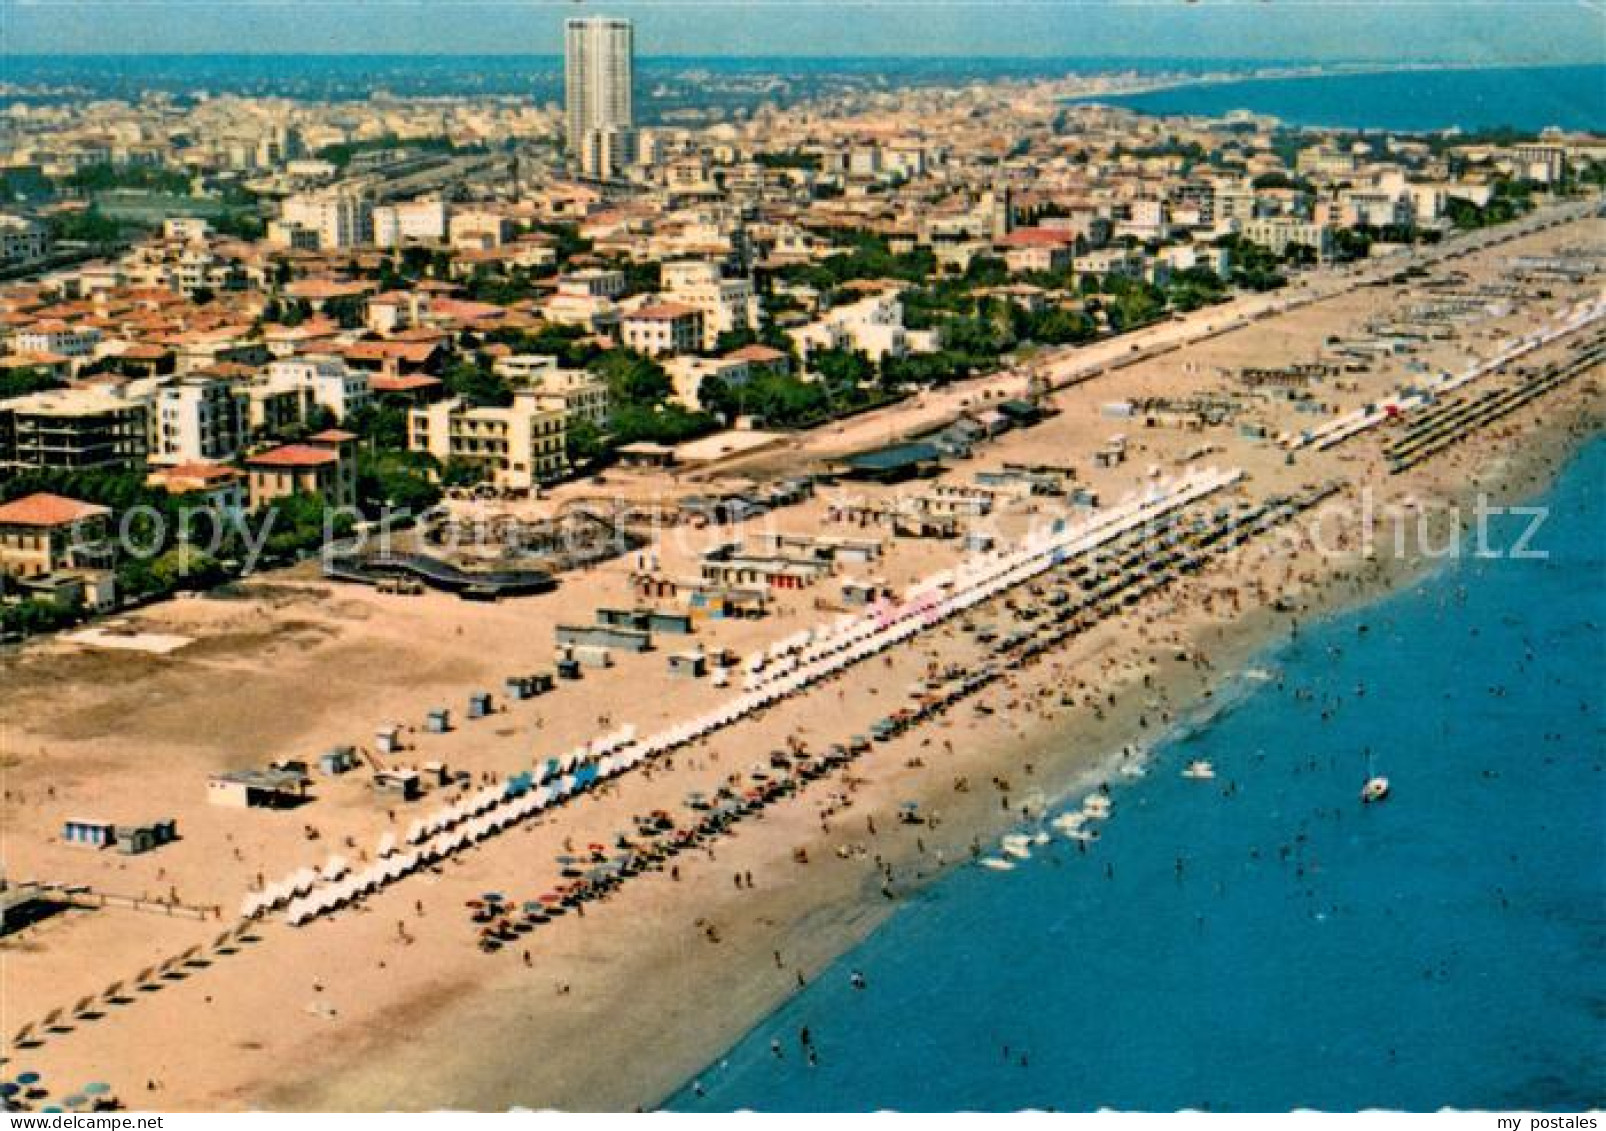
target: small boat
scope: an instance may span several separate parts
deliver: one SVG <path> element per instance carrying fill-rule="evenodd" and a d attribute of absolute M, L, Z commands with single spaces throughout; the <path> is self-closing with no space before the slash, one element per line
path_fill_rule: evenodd
<path fill-rule="evenodd" d="M 1024 835 L 1010 835 L 1002 838 L 1000 842 L 1001 850 L 1005 855 L 1017 860 L 1025 860 L 1030 859 L 1030 848 L 1031 838 Z"/>
<path fill-rule="evenodd" d="M 1370 779 L 1364 785 L 1360 795 L 1361 802 L 1366 804 L 1380 802 L 1389 796 L 1390 784 L 1387 777 L 1378 776 Z"/>
<path fill-rule="evenodd" d="M 1183 777 L 1196 780 L 1208 780 L 1215 778 L 1215 772 L 1212 764 L 1205 760 L 1197 759 L 1190 762 L 1182 772 Z"/>
<path fill-rule="evenodd" d="M 1089 818 L 1102 819 L 1109 815 L 1111 808 L 1110 798 L 1102 793 L 1095 793 L 1087 796 L 1083 802 L 1083 811 Z"/>
<path fill-rule="evenodd" d="M 992 870 L 1005 871 L 1012 870 L 1015 865 L 1009 861 L 993 857 L 988 857 L 978 860 L 979 865 Z"/>

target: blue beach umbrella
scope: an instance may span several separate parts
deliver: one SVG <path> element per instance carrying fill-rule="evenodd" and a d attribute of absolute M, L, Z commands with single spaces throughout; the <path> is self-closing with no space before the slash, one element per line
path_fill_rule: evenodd
<path fill-rule="evenodd" d="M 39 1082 L 41 1078 L 40 1073 L 33 1071 L 25 1071 L 17 1075 L 15 1079 L 18 1084 L 26 1086 L 30 1086 Z"/>
<path fill-rule="evenodd" d="M 94 1096 L 108 1094 L 111 1090 L 110 1084 L 102 1082 L 92 1082 L 84 1086 L 81 1090 L 85 1095 Z"/>
<path fill-rule="evenodd" d="M 5 1082 L 0 1084 L 0 1098 L 12 1098 L 21 1092 L 21 1085 L 14 1082 Z"/>

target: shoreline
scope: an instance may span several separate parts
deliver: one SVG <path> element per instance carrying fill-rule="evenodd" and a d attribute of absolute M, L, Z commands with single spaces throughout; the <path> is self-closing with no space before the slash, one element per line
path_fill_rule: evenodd
<path fill-rule="evenodd" d="M 1176 718 L 1142 750 L 1150 759 L 1160 750 L 1214 726 L 1256 691 L 1246 678 L 1260 657 L 1269 657 L 1302 632 L 1389 600 L 1412 587 L 1428 584 L 1462 558 L 1459 552 L 1442 558 L 1417 557 L 1394 563 L 1347 594 L 1325 594 L 1295 612 L 1277 613 L 1261 609 L 1224 629 L 1222 651 L 1212 654 L 1212 660 L 1225 658 L 1226 665 L 1214 664 L 1219 674 L 1202 685 L 1200 694 L 1182 704 Z M 1509 507 L 1546 494 L 1591 445 L 1606 442 L 1606 418 L 1600 403 L 1573 406 L 1540 448 L 1524 454 L 1520 467 L 1505 469 L 1491 493 L 1497 506 Z M 1078 770 L 1046 804 L 1045 815 L 1062 807 L 1068 799 L 1114 779 L 1121 757 L 1120 747 Z M 1037 742 L 1000 747 L 998 753 L 1024 756 L 1042 752 L 1041 744 L 1065 743 L 1076 728 L 1067 727 L 1064 734 L 1041 735 Z M 966 863 L 954 862 L 928 878 L 882 920 L 907 910 L 920 894 L 940 882 Z M 645 1105 L 656 1111 L 693 1083 L 696 1073 Z M 1027 823 L 1018 820 L 997 825 L 989 838 L 992 842 Z M 773 1009 L 753 1019 L 747 1030 L 759 1029 L 787 998 L 783 998 Z M 875 928 L 836 955 L 843 958 L 872 934 Z M 731 1045 L 726 1045 L 706 1060 L 702 1073 Z M 1459 498 L 1467 503 L 1480 492 L 1469 487 Z M 1135 745 L 1142 737 L 1142 729 L 1129 732 Z M 1243 694 L 1223 695 L 1241 687 Z M 1040 828 L 1042 819 L 1028 822 Z"/>

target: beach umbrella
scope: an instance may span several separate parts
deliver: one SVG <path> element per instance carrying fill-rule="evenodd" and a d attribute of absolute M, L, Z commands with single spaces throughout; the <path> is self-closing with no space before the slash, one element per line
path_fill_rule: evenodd
<path fill-rule="evenodd" d="M 84 1095 L 95 1096 L 108 1094 L 111 1090 L 110 1085 L 103 1082 L 94 1082 L 85 1085 L 81 1090 Z"/>
<path fill-rule="evenodd" d="M 0 1097 L 9 1099 L 17 1095 L 22 1091 L 21 1086 L 13 1082 L 0 1083 Z"/>
<path fill-rule="evenodd" d="M 16 1075 L 15 1079 L 16 1083 L 25 1087 L 31 1087 L 39 1083 L 42 1078 L 38 1072 L 34 1071 L 24 1071 Z"/>

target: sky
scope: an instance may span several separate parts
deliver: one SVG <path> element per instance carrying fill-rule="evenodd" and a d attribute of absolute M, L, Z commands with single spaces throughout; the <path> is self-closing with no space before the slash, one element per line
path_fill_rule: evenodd
<path fill-rule="evenodd" d="M 0 0 L 0 54 L 321 53 L 344 54 L 552 54 L 560 52 L 562 20 L 580 14 L 620 15 L 636 20 L 639 55 L 1112 57 L 1209 59 L 1400 60 L 1479 62 L 1606 62 L 1606 0 L 895 0 L 434 0 Z"/>

